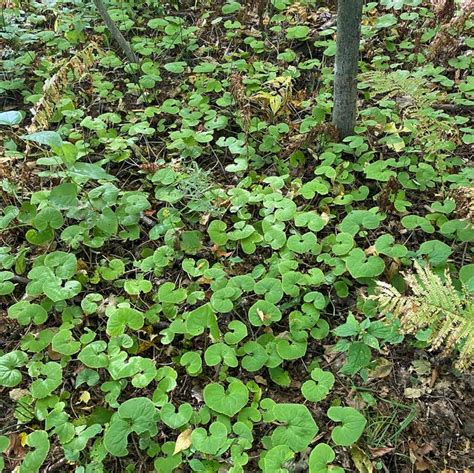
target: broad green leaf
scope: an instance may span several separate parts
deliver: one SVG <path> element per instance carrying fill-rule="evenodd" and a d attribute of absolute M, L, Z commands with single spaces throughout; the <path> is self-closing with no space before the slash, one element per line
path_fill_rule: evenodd
<path fill-rule="evenodd" d="M 295 454 L 288 446 L 284 445 L 279 445 L 272 448 L 267 452 L 266 451 L 264 457 L 259 464 L 261 464 L 262 471 L 265 473 L 288 473 L 289 470 L 285 467 Z"/>
<path fill-rule="evenodd" d="M 60 135 L 56 132 L 52 131 L 42 131 L 34 133 L 28 135 L 24 135 L 21 137 L 25 140 L 30 141 L 43 145 L 47 145 L 51 147 L 55 147 L 60 148 L 63 142 Z"/>
<path fill-rule="evenodd" d="M 61 365 L 55 362 L 48 362 L 44 364 L 40 362 L 34 362 L 29 367 L 29 376 L 36 378 L 41 378 L 31 382 L 30 391 L 33 397 L 38 399 L 42 399 L 50 395 L 56 388 L 60 386 L 63 381 L 62 377 L 63 373 Z"/>
<path fill-rule="evenodd" d="M 23 117 L 20 111 L 8 111 L 6 112 L 0 112 L 0 125 L 9 126 L 17 125 L 17 124 L 21 123 Z"/>
<path fill-rule="evenodd" d="M 22 376 L 21 372 L 17 369 L 25 365 L 28 360 L 28 356 L 24 352 L 16 350 L 17 351 L 12 351 L 1 356 L 0 357 L 0 386 L 9 387 L 13 387 L 19 384 L 22 380 Z"/>
<path fill-rule="evenodd" d="M 196 450 L 208 455 L 216 455 L 219 450 L 226 444 L 227 438 L 227 430 L 224 424 L 220 422 L 213 422 L 209 428 L 209 434 L 205 429 L 201 427 L 194 429 L 191 435 L 192 445 Z"/>
<path fill-rule="evenodd" d="M 367 422 L 364 416 L 355 409 L 351 407 L 331 407 L 327 412 L 328 417 L 332 420 L 337 422 L 341 422 L 343 424 L 337 426 L 332 430 L 331 435 L 332 440 L 338 445 L 345 446 L 353 445 L 359 439 L 363 432 Z"/>
<path fill-rule="evenodd" d="M 348 375 L 353 375 L 363 368 L 367 367 L 371 360 L 371 352 L 370 347 L 363 342 L 352 342 L 347 352 L 347 358 L 346 362 L 341 369 L 341 373 Z"/>
<path fill-rule="evenodd" d="M 134 309 L 126 307 L 113 309 L 113 310 L 108 320 L 106 332 L 110 336 L 115 336 L 122 335 L 125 331 L 126 326 L 133 330 L 138 330 L 142 328 L 144 323 L 144 317 L 142 313 Z"/>
<path fill-rule="evenodd" d="M 34 450 L 28 452 L 24 458 L 20 466 L 20 473 L 36 473 L 40 471 L 40 468 L 47 456 L 49 451 L 50 445 L 47 432 L 40 430 L 36 430 L 28 435 L 26 442 L 28 446 Z"/>
<path fill-rule="evenodd" d="M 248 315 L 250 323 L 255 326 L 261 326 L 263 325 L 268 326 L 272 324 L 272 322 L 278 322 L 282 316 L 281 312 L 278 307 L 271 303 L 265 300 L 259 300 L 252 305 L 248 311 Z"/>
<path fill-rule="evenodd" d="M 8 316 L 9 318 L 17 320 L 20 325 L 25 326 L 33 322 L 36 325 L 40 325 L 44 323 L 48 318 L 48 314 L 46 310 L 40 305 L 35 303 L 31 303 L 27 301 L 20 301 L 8 307 Z"/>
<path fill-rule="evenodd" d="M 65 355 L 72 355 L 78 352 L 81 347 L 81 343 L 75 340 L 71 331 L 67 329 L 62 329 L 53 337 L 52 342 L 52 349 L 56 352 Z"/>
<path fill-rule="evenodd" d="M 330 392 L 333 386 L 335 381 L 335 377 L 332 373 L 328 371 L 324 371 L 316 367 L 311 373 L 312 380 L 305 381 L 302 386 L 301 389 L 303 396 L 308 400 L 312 402 L 318 402 L 326 398 Z"/>
<path fill-rule="evenodd" d="M 350 252 L 348 257 L 345 258 L 347 268 L 352 277 L 357 278 L 372 278 L 378 276 L 383 273 L 385 266 L 383 259 L 377 256 L 372 256 L 366 257 L 364 251 L 359 248 L 355 248 Z"/>
<path fill-rule="evenodd" d="M 238 413 L 247 403 L 249 398 L 248 390 L 244 383 L 235 379 L 230 382 L 226 390 L 220 384 L 214 383 L 209 384 L 204 388 L 203 393 L 204 401 L 209 408 L 219 413 L 232 417 Z"/>
<path fill-rule="evenodd" d="M 172 403 L 165 403 L 161 408 L 160 413 L 161 421 L 169 427 L 173 429 L 177 429 L 187 424 L 190 420 L 193 414 L 193 409 L 191 405 L 187 403 L 180 405 L 177 411 Z"/>
<path fill-rule="evenodd" d="M 284 404 L 277 404 L 273 409 L 273 415 L 280 425 L 274 430 L 271 438 L 273 446 L 281 445 L 285 445 L 289 447 L 295 452 L 300 452 L 307 448 L 307 447 L 319 430 L 310 412 L 306 406 L 299 404 L 286 403 Z"/>
<path fill-rule="evenodd" d="M 326 444 L 322 443 L 317 445 L 313 449 L 310 455 L 309 460 L 309 473 L 343 473 L 345 469 L 331 465 L 330 465 L 334 460 L 336 455 L 332 448 Z"/>
<path fill-rule="evenodd" d="M 130 399 L 121 404 L 116 414 L 113 415 L 109 425 L 104 434 L 104 447 L 110 453 L 115 456 L 122 457 L 128 455 L 128 437 L 130 433 L 134 432 L 138 434 L 146 434 L 151 437 L 157 434 L 157 430 L 158 412 L 154 404 L 150 399 L 142 397 L 138 397 Z"/>

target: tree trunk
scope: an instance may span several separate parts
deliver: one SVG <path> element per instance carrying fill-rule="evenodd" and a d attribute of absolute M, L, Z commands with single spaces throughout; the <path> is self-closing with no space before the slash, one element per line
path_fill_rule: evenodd
<path fill-rule="evenodd" d="M 353 134 L 356 116 L 357 86 L 357 79 L 359 52 L 360 36 L 360 29 L 362 14 L 363 0 L 338 0 L 337 17 L 336 59 L 335 64 L 334 94 L 333 123 L 337 129 L 341 139 Z"/>
<path fill-rule="evenodd" d="M 102 0 L 94 0 L 94 3 L 100 15 L 106 26 L 110 32 L 113 38 L 118 44 L 122 50 L 129 61 L 133 63 L 137 63 L 140 61 L 136 55 L 132 50 L 130 45 L 124 37 L 113 21 L 108 12 Z"/>

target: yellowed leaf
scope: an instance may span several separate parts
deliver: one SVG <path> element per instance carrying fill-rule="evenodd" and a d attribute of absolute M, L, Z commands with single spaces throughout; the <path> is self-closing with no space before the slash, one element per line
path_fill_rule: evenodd
<path fill-rule="evenodd" d="M 373 473 L 373 466 L 367 454 L 361 449 L 355 445 L 351 447 L 350 453 L 351 451 L 351 456 L 357 471 L 360 473 Z"/>
<path fill-rule="evenodd" d="M 79 398 L 79 401 L 87 405 L 90 400 L 91 396 L 89 392 L 87 391 L 83 391 Z"/>
<path fill-rule="evenodd" d="M 192 429 L 187 429 L 180 433 L 176 440 L 175 448 L 173 454 L 174 455 L 180 452 L 185 450 L 190 447 L 192 443 L 191 439 Z"/>
<path fill-rule="evenodd" d="M 28 435 L 26 432 L 21 432 L 18 436 L 20 443 L 22 447 L 25 447 L 27 443 L 27 439 Z"/>
<path fill-rule="evenodd" d="M 29 390 L 17 388 L 15 389 L 10 390 L 9 395 L 9 396 L 12 400 L 17 401 L 24 396 L 28 394 L 29 394 Z"/>
<path fill-rule="evenodd" d="M 270 109 L 271 109 L 275 116 L 282 106 L 283 100 L 281 96 L 277 95 L 270 97 L 269 102 Z"/>
<path fill-rule="evenodd" d="M 398 131 L 395 123 L 394 122 L 390 122 L 384 126 L 383 131 L 387 133 L 397 133 Z"/>

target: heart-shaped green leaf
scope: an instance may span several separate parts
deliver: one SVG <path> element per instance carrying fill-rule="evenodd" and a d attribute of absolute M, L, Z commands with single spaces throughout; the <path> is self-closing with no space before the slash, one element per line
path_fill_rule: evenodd
<path fill-rule="evenodd" d="M 312 380 L 309 380 L 303 383 L 301 390 L 304 397 L 308 400 L 312 402 L 318 402 L 326 398 L 333 386 L 335 381 L 334 375 L 328 371 L 324 371 L 319 368 L 315 368 L 311 373 Z"/>
<path fill-rule="evenodd" d="M 250 308 L 248 314 L 249 320 L 252 325 L 257 326 L 263 326 L 261 325 L 269 326 L 272 322 L 276 322 L 281 320 L 282 315 L 278 307 L 271 303 L 265 300 L 261 300 L 254 303 Z"/>
<path fill-rule="evenodd" d="M 366 257 L 364 251 L 359 248 L 355 248 L 350 252 L 349 256 L 345 259 L 347 268 L 352 277 L 356 279 L 361 278 L 373 278 L 383 273 L 385 266 L 384 260 L 377 256 L 372 256 Z"/>
<path fill-rule="evenodd" d="M 329 418 L 334 421 L 343 423 L 341 425 L 336 427 L 332 430 L 331 437 L 334 442 L 338 445 L 345 446 L 351 445 L 359 439 L 363 432 L 367 422 L 364 416 L 355 409 L 351 407 L 343 407 L 335 406 L 337 407 L 332 407 L 326 412 Z"/>
<path fill-rule="evenodd" d="M 273 446 L 282 445 L 286 445 L 291 448 L 294 452 L 299 452 L 305 450 L 319 430 L 310 412 L 306 406 L 299 404 L 285 403 L 287 404 L 278 404 L 273 407 L 273 414 L 278 423 L 284 423 L 275 429 L 271 437 Z"/>
<path fill-rule="evenodd" d="M 188 423 L 191 418 L 193 414 L 193 409 L 191 405 L 187 403 L 181 404 L 176 412 L 174 405 L 170 403 L 166 403 L 161 407 L 160 414 L 161 420 L 169 427 L 173 429 L 177 429 L 183 426 Z"/>
<path fill-rule="evenodd" d="M 16 350 L 18 351 L 12 351 L 1 356 L 0 357 L 0 386 L 13 387 L 19 384 L 22 380 L 22 374 L 17 368 L 24 366 L 28 360 L 28 356 L 24 352 Z"/>
<path fill-rule="evenodd" d="M 204 389 L 203 393 L 204 401 L 208 407 L 216 412 L 232 417 L 238 413 L 247 403 L 249 398 L 248 390 L 244 383 L 238 380 L 234 380 L 229 383 L 227 390 L 219 384 L 215 383 L 208 384 Z"/>
<path fill-rule="evenodd" d="M 220 422 L 213 422 L 209 428 L 209 434 L 205 429 L 200 427 L 192 431 L 191 438 L 193 447 L 204 454 L 212 455 L 216 455 L 219 450 L 226 444 L 227 436 L 227 430 L 224 424 Z"/>
<path fill-rule="evenodd" d="M 144 317 L 142 313 L 134 309 L 127 307 L 113 309 L 113 310 L 109 317 L 106 330 L 108 335 L 113 336 L 123 335 L 126 326 L 133 330 L 138 330 L 142 328 L 144 323 Z"/>
<path fill-rule="evenodd" d="M 343 473 L 344 469 L 336 466 L 330 465 L 335 458 L 335 453 L 331 447 L 326 444 L 322 443 L 317 445 L 313 449 L 309 458 L 309 473 Z"/>

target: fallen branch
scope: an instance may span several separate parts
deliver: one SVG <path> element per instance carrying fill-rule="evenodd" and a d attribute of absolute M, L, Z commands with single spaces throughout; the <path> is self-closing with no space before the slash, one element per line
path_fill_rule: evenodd
<path fill-rule="evenodd" d="M 123 35 L 117 27 L 107 11 L 107 9 L 101 0 L 94 0 L 94 3 L 100 15 L 106 26 L 110 32 L 113 38 L 118 44 L 122 50 L 129 61 L 133 63 L 138 63 L 139 61 L 138 57 L 132 50 L 130 45 Z"/>
<path fill-rule="evenodd" d="M 442 110 L 450 112 L 456 112 L 473 110 L 473 107 L 468 105 L 460 104 L 444 104 L 441 103 L 437 104 L 433 104 L 433 108 L 438 110 Z"/>

